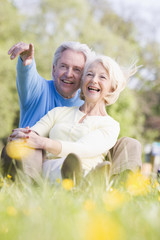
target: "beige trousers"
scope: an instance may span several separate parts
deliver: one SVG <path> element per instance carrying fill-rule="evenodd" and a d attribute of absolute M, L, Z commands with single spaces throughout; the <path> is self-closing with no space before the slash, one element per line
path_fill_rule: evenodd
<path fill-rule="evenodd" d="M 122 137 L 124 138 L 120 138 L 115 145 L 109 152 L 107 156 L 109 161 L 111 162 L 110 175 L 110 176 L 119 174 L 120 173 L 126 170 L 137 171 L 135 170 L 141 169 L 142 165 L 142 157 L 141 159 L 142 153 L 142 147 L 140 143 L 140 142 L 135 139 L 127 137 Z"/>

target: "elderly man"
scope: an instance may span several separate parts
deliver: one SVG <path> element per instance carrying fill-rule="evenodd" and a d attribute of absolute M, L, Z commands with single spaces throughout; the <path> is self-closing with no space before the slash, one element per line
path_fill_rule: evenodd
<path fill-rule="evenodd" d="M 33 44 L 28 44 L 21 42 L 16 44 L 10 49 L 8 53 L 11 59 L 15 59 L 19 55 L 17 66 L 17 88 L 19 96 L 20 114 L 20 120 L 19 127 L 27 128 L 31 127 L 50 110 L 55 107 L 66 106 L 81 106 L 83 101 L 80 98 L 80 84 L 83 71 L 86 60 L 91 57 L 93 53 L 86 44 L 82 44 L 78 42 L 65 42 L 60 45 L 54 54 L 52 68 L 52 80 L 48 81 L 39 75 L 36 68 L 36 64 L 34 58 L 34 48 Z M 111 151 L 110 158 L 112 163 L 110 172 L 111 176 L 119 174 L 126 170 L 131 170 L 133 171 L 141 167 L 141 145 L 137 140 L 126 137 L 118 140 L 118 141 Z M 5 174 L 8 170 L 8 164 L 11 162 L 7 156 L 5 147 L 2 152 L 2 163 Z"/>

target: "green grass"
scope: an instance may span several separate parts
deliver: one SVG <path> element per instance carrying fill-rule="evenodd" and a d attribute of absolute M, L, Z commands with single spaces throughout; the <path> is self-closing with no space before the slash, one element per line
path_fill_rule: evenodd
<path fill-rule="evenodd" d="M 160 240 L 160 194 L 159 185 L 156 180 L 151 182 L 141 177 L 132 175 L 126 184 L 121 183 L 115 188 L 111 187 L 107 189 L 93 182 L 85 187 L 76 187 L 69 190 L 60 183 L 54 186 L 43 180 L 37 185 L 33 184 L 28 180 L 21 177 L 13 183 L 9 177 L 4 179 L 0 178 L 1 183 L 0 196 L 0 239 L 3 240 L 89 240 L 153 240 Z"/>

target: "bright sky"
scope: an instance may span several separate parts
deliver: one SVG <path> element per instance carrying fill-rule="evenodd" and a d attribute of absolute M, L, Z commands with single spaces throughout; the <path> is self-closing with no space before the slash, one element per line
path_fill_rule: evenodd
<path fill-rule="evenodd" d="M 119 14 L 124 17 L 125 20 L 132 19 L 136 23 L 137 27 L 139 30 L 139 39 L 142 39 L 142 41 L 145 41 L 146 37 L 148 39 L 156 39 L 160 41 L 160 30 L 159 26 L 160 22 L 160 1 L 156 0 L 107 0 L 116 11 Z M 37 2 L 40 0 L 14 0 L 20 8 L 24 10 L 23 13 L 27 8 L 27 13 L 34 13 L 32 12 L 39 9 L 36 8 Z"/>
<path fill-rule="evenodd" d="M 108 0 L 113 7 L 116 11 L 118 13 L 126 19 L 132 19 L 136 23 L 137 27 L 139 30 L 140 38 L 143 38 L 145 42 L 145 38 L 158 40 L 160 43 L 160 30 L 159 26 L 160 22 L 160 1 L 156 0 Z"/>

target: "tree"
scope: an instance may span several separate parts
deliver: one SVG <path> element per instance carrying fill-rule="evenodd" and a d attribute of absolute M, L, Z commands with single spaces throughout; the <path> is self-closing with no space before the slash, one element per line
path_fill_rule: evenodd
<path fill-rule="evenodd" d="M 20 16 L 17 10 L 12 3 L 5 0 L 1 0 L 0 5 L 0 37 L 1 35 L 0 42 L 0 57 L 1 61 L 0 68 L 0 121 L 0 139 L 2 139 L 9 135 L 14 126 L 16 126 L 15 122 L 19 113 L 18 97 L 16 87 L 16 62 L 11 62 L 7 53 L 10 47 L 18 41 L 22 36 L 20 24 L 21 20 Z M 0 148 L 2 147 L 2 143 L 0 143 Z"/>

